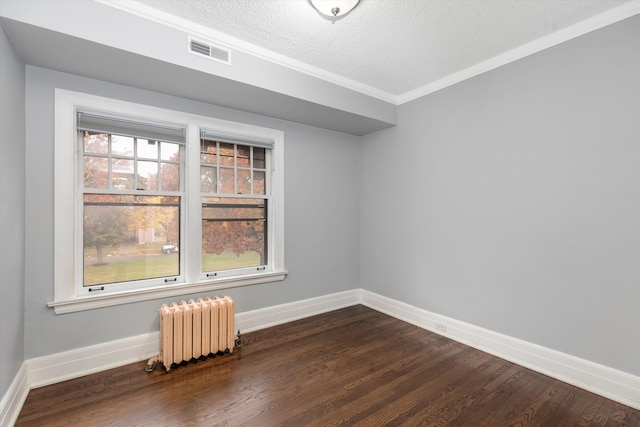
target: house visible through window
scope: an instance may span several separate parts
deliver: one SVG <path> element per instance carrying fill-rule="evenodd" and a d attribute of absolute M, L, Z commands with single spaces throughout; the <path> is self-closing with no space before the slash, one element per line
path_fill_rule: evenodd
<path fill-rule="evenodd" d="M 48 304 L 58 313 L 205 290 L 284 280 L 284 226 L 282 132 L 61 90 L 56 92 L 56 164 L 54 301 Z M 93 295 L 101 295 L 100 299 L 90 302 Z"/>
<path fill-rule="evenodd" d="M 217 276 L 219 271 L 241 268 L 261 267 L 267 264 L 268 246 L 267 221 L 268 203 L 266 180 L 266 147 L 232 143 L 207 139 L 207 134 L 203 133 L 200 158 L 201 164 L 202 222 L 202 270 L 208 277 Z"/>

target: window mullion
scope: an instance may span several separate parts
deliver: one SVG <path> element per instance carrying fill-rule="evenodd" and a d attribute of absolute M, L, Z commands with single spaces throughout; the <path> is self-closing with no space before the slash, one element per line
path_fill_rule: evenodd
<path fill-rule="evenodd" d="M 112 135 L 108 135 L 108 156 L 107 167 L 108 175 L 107 179 L 108 187 L 109 189 L 113 189 L 113 184 L 112 180 L 113 174 L 112 166 L 113 168 L 112 149 Z"/>
<path fill-rule="evenodd" d="M 215 190 L 216 194 L 221 192 L 221 187 L 220 160 L 220 142 L 216 142 L 216 186 Z"/>
<path fill-rule="evenodd" d="M 133 138 L 133 160 L 132 158 L 133 166 L 133 188 L 137 190 L 141 188 L 140 187 L 138 181 L 139 174 L 138 173 L 138 156 L 137 152 L 138 142 L 138 138 Z"/>
<path fill-rule="evenodd" d="M 184 223 L 184 227 L 181 234 L 181 246 L 186 249 L 183 254 L 186 277 L 187 282 L 193 283 L 199 281 L 201 266 L 201 239 L 195 236 L 201 236 L 201 205 L 200 182 L 200 130 L 198 126 L 194 124 L 190 124 L 187 129 L 187 142 L 185 148 L 186 164 L 185 171 L 184 204 L 185 208 L 183 212 L 186 217 Z"/>
<path fill-rule="evenodd" d="M 254 194 L 253 183 L 253 147 L 249 147 L 249 186 L 250 194 L 252 195 Z"/>
<path fill-rule="evenodd" d="M 158 191 L 163 188 L 162 183 L 163 176 L 162 169 L 163 164 L 161 160 L 161 158 L 162 142 L 158 141 L 157 144 L 157 149 L 155 161 L 157 165 L 158 170 L 156 186 L 156 188 L 151 190 L 153 190 Z"/>

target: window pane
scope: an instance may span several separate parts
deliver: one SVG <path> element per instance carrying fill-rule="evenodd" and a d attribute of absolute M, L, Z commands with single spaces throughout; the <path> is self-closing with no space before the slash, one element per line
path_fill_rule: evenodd
<path fill-rule="evenodd" d="M 213 193 L 217 192 L 217 188 L 216 172 L 217 169 L 212 167 L 201 166 L 201 192 L 208 192 Z"/>
<path fill-rule="evenodd" d="M 237 194 L 251 194 L 251 174 L 250 170 L 237 169 Z"/>
<path fill-rule="evenodd" d="M 103 157 L 84 156 L 84 188 L 105 189 L 109 188 L 108 159 Z"/>
<path fill-rule="evenodd" d="M 234 168 L 224 168 L 220 167 L 220 187 L 219 192 L 225 194 L 235 194 L 234 175 Z"/>
<path fill-rule="evenodd" d="M 234 144 L 220 143 L 219 145 L 220 163 L 221 165 L 232 166 L 234 165 Z"/>
<path fill-rule="evenodd" d="M 137 139 L 137 156 L 144 158 L 157 160 L 158 156 L 158 148 L 159 142 L 155 141 L 156 140 Z"/>
<path fill-rule="evenodd" d="M 179 162 L 180 158 L 180 145 L 178 144 L 165 142 L 161 142 L 161 160 L 167 160 Z"/>
<path fill-rule="evenodd" d="M 253 174 L 253 194 L 259 194 L 263 195 L 266 194 L 265 177 L 265 172 L 258 171 L 254 171 Z"/>
<path fill-rule="evenodd" d="M 203 272 L 212 272 L 232 269 L 261 266 L 266 264 L 266 199 L 203 198 L 202 217 L 202 266 Z"/>
<path fill-rule="evenodd" d="M 250 167 L 250 161 L 251 147 L 247 146 L 238 145 L 237 148 L 237 166 L 240 167 Z"/>
<path fill-rule="evenodd" d="M 142 161 L 137 161 L 137 170 L 138 174 L 137 179 L 137 185 L 136 189 L 141 190 L 158 190 L 158 162 Z"/>
<path fill-rule="evenodd" d="M 84 132 L 83 145 L 83 149 L 85 153 L 108 154 L 109 140 L 109 135 L 102 133 L 96 133 Z"/>
<path fill-rule="evenodd" d="M 216 152 L 216 141 L 211 141 L 201 140 L 201 163 L 206 164 L 215 165 L 217 161 Z"/>
<path fill-rule="evenodd" d="M 265 153 L 265 148 L 253 147 L 253 167 L 259 169 L 264 169 L 266 168 Z"/>
<path fill-rule="evenodd" d="M 134 189 L 134 163 L 132 160 L 118 159 L 112 159 L 112 184 L 113 188 L 118 189 Z"/>
<path fill-rule="evenodd" d="M 112 155 L 133 157 L 134 151 L 134 138 L 128 137 L 117 135 L 112 135 Z"/>
<path fill-rule="evenodd" d="M 161 163 L 161 191 L 180 191 L 180 168 L 179 164 L 169 163 Z"/>
<path fill-rule="evenodd" d="M 179 248 L 179 197 L 85 194 L 83 218 L 84 286 L 88 286 L 180 275 Z"/>

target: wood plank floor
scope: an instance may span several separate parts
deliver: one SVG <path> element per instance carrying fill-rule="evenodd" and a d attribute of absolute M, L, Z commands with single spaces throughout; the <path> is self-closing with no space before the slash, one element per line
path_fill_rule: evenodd
<path fill-rule="evenodd" d="M 455 342 L 362 306 L 355 306 L 243 335 L 244 345 L 231 355 L 222 355 L 180 366 L 168 373 L 160 368 L 146 374 L 143 362 L 32 390 L 29 394 L 16 425 L 23 426 L 382 426 L 640 426 L 640 411 L 630 408 Z"/>

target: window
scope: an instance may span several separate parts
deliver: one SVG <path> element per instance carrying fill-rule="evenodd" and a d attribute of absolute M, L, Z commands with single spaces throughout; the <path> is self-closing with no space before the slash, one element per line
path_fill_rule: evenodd
<path fill-rule="evenodd" d="M 202 132 L 200 160 L 201 175 L 202 215 L 202 272 L 207 277 L 215 277 L 234 269 L 252 268 L 257 271 L 265 269 L 268 262 L 268 240 L 267 225 L 268 201 L 266 176 L 267 166 L 267 153 L 272 144 L 261 146 L 256 142 L 252 145 L 228 142 L 214 134 Z"/>
<path fill-rule="evenodd" d="M 82 196 L 82 286 L 80 293 L 105 291 L 107 284 L 110 291 L 126 289 L 144 284 L 176 282 L 181 276 L 179 247 L 183 189 L 184 150 L 186 129 L 177 125 L 138 122 L 132 119 L 78 110 L 77 115 L 77 134 L 76 144 L 80 153 L 77 158 L 81 178 L 79 185 Z"/>
<path fill-rule="evenodd" d="M 57 90 L 56 94 L 55 221 L 55 252 L 54 301 L 49 303 L 58 314 L 123 303 L 284 279 L 284 240 L 282 132 L 72 92 Z"/>

